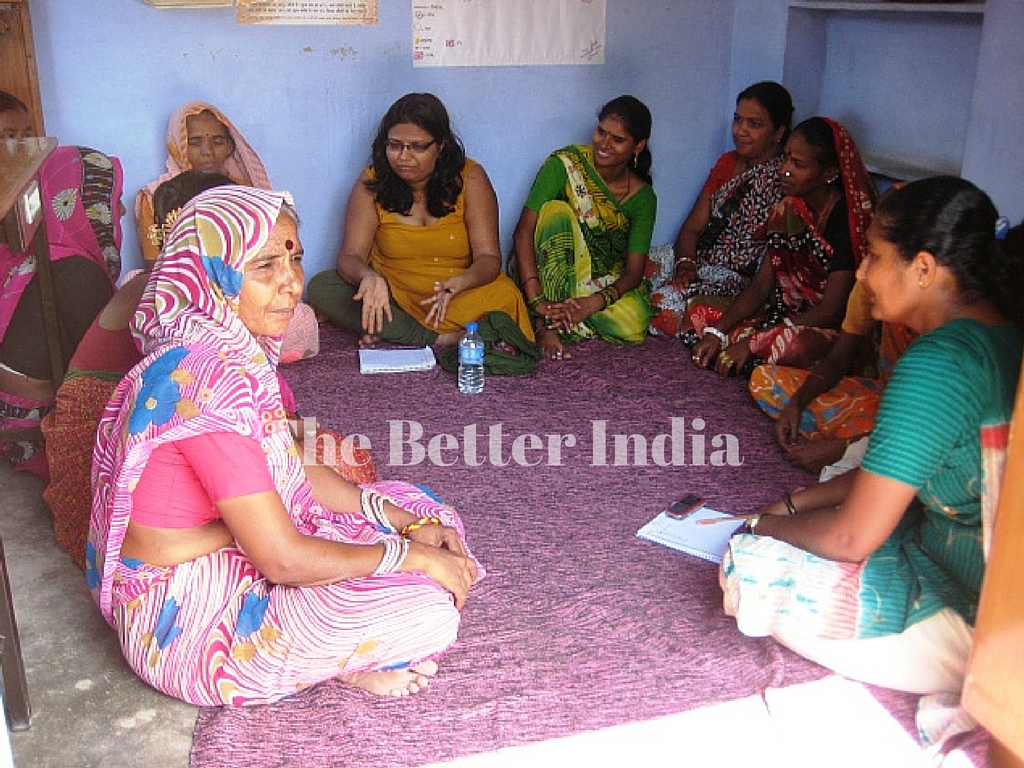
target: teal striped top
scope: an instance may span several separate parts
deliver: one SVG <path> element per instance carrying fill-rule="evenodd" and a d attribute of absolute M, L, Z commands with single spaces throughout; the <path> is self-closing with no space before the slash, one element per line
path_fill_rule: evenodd
<path fill-rule="evenodd" d="M 1024 334 L 1013 325 L 991 325 L 959 318 L 917 339 L 899 360 L 884 393 L 862 469 L 916 487 L 923 513 L 911 512 L 882 548 L 868 560 L 863 587 L 892 598 L 894 589 L 906 588 L 905 599 L 887 599 L 885 611 L 895 615 L 874 617 L 872 621 L 905 626 L 927 618 L 945 606 L 951 606 L 973 625 L 984 569 L 981 527 L 981 501 L 983 492 L 981 428 L 1010 422 L 1024 346 Z M 893 574 L 899 572 L 902 585 L 894 583 Z"/>

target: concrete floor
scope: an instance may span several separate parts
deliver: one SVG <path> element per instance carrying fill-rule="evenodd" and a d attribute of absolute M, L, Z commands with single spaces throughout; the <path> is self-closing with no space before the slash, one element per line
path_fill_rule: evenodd
<path fill-rule="evenodd" d="M 43 481 L 15 471 L 0 462 L 0 523 L 25 665 L 33 717 L 29 730 L 10 733 L 15 765 L 21 768 L 79 768 L 137 766 L 187 768 L 197 709 L 156 692 L 140 681 L 122 659 L 113 630 L 103 621 L 86 587 L 83 573 L 54 542 L 50 514 L 41 497 Z"/>

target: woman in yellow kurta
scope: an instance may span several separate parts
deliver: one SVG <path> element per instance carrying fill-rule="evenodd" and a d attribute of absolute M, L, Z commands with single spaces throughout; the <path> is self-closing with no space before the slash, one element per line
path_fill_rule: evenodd
<path fill-rule="evenodd" d="M 310 303 L 342 328 L 360 334 L 363 346 L 380 340 L 411 345 L 455 344 L 467 324 L 494 310 L 509 314 L 528 338 L 533 339 L 527 309 L 515 284 L 501 272 L 497 198 L 483 167 L 466 157 L 461 142 L 452 131 L 444 105 L 433 94 L 411 93 L 395 101 L 382 120 L 373 145 L 373 162 L 357 179 L 349 199 L 344 235 L 336 269 L 314 275 L 307 288 Z"/>

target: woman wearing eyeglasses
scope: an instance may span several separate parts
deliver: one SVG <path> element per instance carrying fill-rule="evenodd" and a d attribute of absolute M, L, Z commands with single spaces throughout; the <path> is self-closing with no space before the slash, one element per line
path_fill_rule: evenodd
<path fill-rule="evenodd" d="M 490 311 L 502 311 L 513 317 L 527 338 L 533 338 L 526 306 L 514 283 L 502 273 L 498 231 L 498 207 L 495 193 L 483 168 L 466 156 L 460 139 L 451 129 L 446 108 L 434 94 L 411 92 L 394 103 L 382 119 L 372 147 L 372 162 L 355 182 L 349 199 L 343 239 L 335 269 L 316 274 L 307 286 L 309 302 L 340 327 L 361 335 L 360 345 L 370 345 L 379 340 L 420 346 L 456 344 L 466 325 Z"/>

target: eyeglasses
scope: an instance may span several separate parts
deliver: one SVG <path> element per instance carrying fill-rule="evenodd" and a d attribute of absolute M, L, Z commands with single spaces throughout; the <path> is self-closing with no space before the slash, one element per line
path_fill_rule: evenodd
<path fill-rule="evenodd" d="M 428 151 L 430 147 L 436 143 L 436 139 L 428 142 L 404 142 L 396 140 L 388 139 L 385 145 L 388 152 L 399 154 L 404 150 L 407 150 L 414 154 L 419 155 Z"/>

